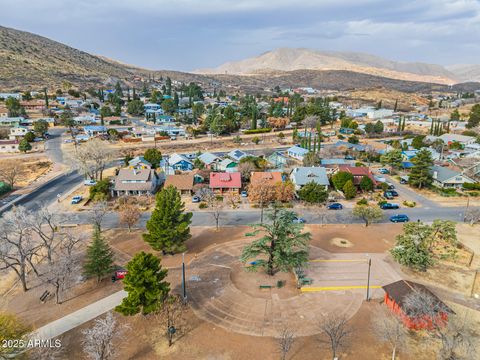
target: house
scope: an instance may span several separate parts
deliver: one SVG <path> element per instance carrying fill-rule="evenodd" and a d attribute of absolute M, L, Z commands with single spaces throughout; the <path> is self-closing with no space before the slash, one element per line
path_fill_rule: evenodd
<path fill-rule="evenodd" d="M 288 164 L 288 158 L 280 152 L 274 152 L 269 156 L 265 159 L 275 168 L 277 168 L 281 169 Z"/>
<path fill-rule="evenodd" d="M 359 152 L 363 152 L 366 151 L 367 147 L 364 145 L 358 144 L 354 144 L 344 141 L 337 141 L 333 146 L 337 148 L 341 148 L 343 147 L 350 150 L 352 149 Z"/>
<path fill-rule="evenodd" d="M 430 329 L 432 325 L 432 321 L 439 322 L 447 322 L 449 313 L 453 313 L 453 311 L 446 305 L 434 294 L 427 288 L 423 285 L 410 281 L 404 280 L 400 280 L 393 283 L 383 286 L 382 287 L 385 292 L 384 302 L 389 309 L 399 316 L 402 321 L 407 328 L 416 330 L 425 329 Z M 439 309 L 445 309 L 445 311 L 441 311 L 436 315 L 440 318 L 434 319 L 422 317 L 421 318 L 409 316 L 409 310 L 406 306 L 406 301 L 410 295 L 419 292 L 425 293 L 431 296 L 438 305 Z"/>
<path fill-rule="evenodd" d="M 168 157 L 168 164 L 172 169 L 176 170 L 189 171 L 193 169 L 194 168 L 194 164 L 192 162 L 182 155 L 175 153 Z"/>
<path fill-rule="evenodd" d="M 371 179 L 374 184 L 374 186 L 377 182 L 373 174 L 368 167 L 341 166 L 340 165 L 339 170 L 351 173 L 353 177 L 353 181 L 354 185 L 358 186 L 360 183 L 363 177 L 367 177 Z"/>
<path fill-rule="evenodd" d="M 453 143 L 453 142 L 457 142 L 461 144 L 463 146 L 473 144 L 476 142 L 476 138 L 471 136 L 467 136 L 463 135 L 446 133 L 438 137 L 440 139 L 446 144 L 449 145 Z"/>
<path fill-rule="evenodd" d="M 278 172 L 253 172 L 251 173 L 250 182 L 252 185 L 258 183 L 266 183 L 270 185 L 275 185 L 283 181 L 282 174 L 283 173 L 276 171 Z"/>
<path fill-rule="evenodd" d="M 9 98 L 13 98 L 17 100 L 21 100 L 22 98 L 22 94 L 20 93 L 0 93 L 0 99 L 5 100 Z"/>
<path fill-rule="evenodd" d="M 322 166 L 333 165 L 339 165 L 354 166 L 355 164 L 355 160 L 350 160 L 342 158 L 332 158 L 330 159 L 321 159 L 321 164 Z"/>
<path fill-rule="evenodd" d="M 208 169 L 194 169 L 192 172 L 192 173 L 194 177 L 194 184 L 203 184 L 208 183 L 210 176 L 211 171 Z"/>
<path fill-rule="evenodd" d="M 250 155 L 238 149 L 234 149 L 227 154 L 227 156 L 238 163 L 243 158 L 247 156 L 249 156 Z"/>
<path fill-rule="evenodd" d="M 146 195 L 150 195 L 154 194 L 161 183 L 163 179 L 150 167 L 141 165 L 143 166 L 131 166 L 121 169 L 115 178 L 111 192 L 112 196 L 119 196 Z"/>
<path fill-rule="evenodd" d="M 0 117 L 0 126 L 18 126 L 22 123 L 23 123 L 25 119 L 22 117 L 10 117 L 6 116 L 8 117 Z"/>
<path fill-rule="evenodd" d="M 407 162 L 409 161 L 417 155 L 418 151 L 419 150 L 404 150 L 406 151 L 402 151 L 402 159 Z"/>
<path fill-rule="evenodd" d="M 93 124 L 97 123 L 97 119 L 95 115 L 93 114 L 88 114 L 90 115 L 85 115 L 77 116 L 73 118 L 76 123 L 81 125 L 86 124 Z"/>
<path fill-rule="evenodd" d="M 222 159 L 219 157 L 211 153 L 207 152 L 206 153 L 202 153 L 198 158 L 205 166 L 207 168 L 214 170 L 218 170 L 218 166 Z"/>
<path fill-rule="evenodd" d="M 104 126 L 84 126 L 84 131 L 89 137 L 93 137 L 101 135 L 106 135 L 107 133 L 107 128 Z"/>
<path fill-rule="evenodd" d="M 433 185 L 442 188 L 461 188 L 464 183 L 475 183 L 475 181 L 462 173 L 451 169 L 447 167 L 437 166 L 439 165 L 433 165 L 430 171 L 432 175 L 433 179 Z"/>
<path fill-rule="evenodd" d="M 180 175 L 167 175 L 165 180 L 164 187 L 173 186 L 179 191 L 181 195 L 191 195 L 193 191 L 194 181 L 194 174 L 182 174 Z"/>
<path fill-rule="evenodd" d="M 18 137 L 22 137 L 30 131 L 28 127 L 20 125 L 15 127 L 10 128 L 10 130 L 9 139 L 13 140 L 17 138 Z"/>
<path fill-rule="evenodd" d="M 237 171 L 238 162 L 233 161 L 232 159 L 226 158 L 225 157 L 218 165 L 218 170 L 224 171 L 228 172 Z"/>
<path fill-rule="evenodd" d="M 33 100 L 24 101 L 20 101 L 20 105 L 24 107 L 27 110 L 42 110 L 46 107 L 45 100 L 41 99 L 31 99 Z"/>
<path fill-rule="evenodd" d="M 310 151 L 297 145 L 294 146 L 290 147 L 286 152 L 288 156 L 298 160 L 303 161 L 304 156 Z"/>
<path fill-rule="evenodd" d="M 290 179 L 295 186 L 295 190 L 300 190 L 305 184 L 312 182 L 324 186 L 325 190 L 327 190 L 330 184 L 327 176 L 326 169 L 322 167 L 299 167 L 293 169 L 290 175 Z"/>
<path fill-rule="evenodd" d="M 130 167 L 146 167 L 151 168 L 152 166 L 152 165 L 149 161 L 145 160 L 143 156 L 138 156 L 130 160 L 129 161 L 128 163 Z"/>
<path fill-rule="evenodd" d="M 161 109 L 161 106 L 159 104 L 153 103 L 148 103 L 144 105 L 144 110 L 146 111 L 151 110 L 156 111 Z"/>
<path fill-rule="evenodd" d="M 0 153 L 7 153 L 14 152 L 18 152 L 19 143 L 18 140 L 0 140 Z"/>
<path fill-rule="evenodd" d="M 209 188 L 215 191 L 222 193 L 229 192 L 233 192 L 238 193 L 242 186 L 241 181 L 241 176 L 240 172 L 232 172 L 228 173 L 216 172 L 211 172 L 210 175 L 210 181 Z"/>

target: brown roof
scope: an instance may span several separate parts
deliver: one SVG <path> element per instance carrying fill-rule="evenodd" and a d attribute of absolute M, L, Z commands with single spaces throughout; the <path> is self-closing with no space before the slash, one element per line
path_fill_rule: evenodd
<path fill-rule="evenodd" d="M 383 286 L 382 287 L 387 294 L 392 299 L 403 309 L 404 303 L 408 295 L 414 292 L 423 292 L 428 294 L 438 301 L 440 303 L 449 311 L 452 310 L 446 305 L 434 294 L 426 287 L 424 285 L 410 281 L 404 280 L 400 280 L 393 283 Z"/>
<path fill-rule="evenodd" d="M 273 185 L 277 183 L 282 182 L 282 173 L 280 172 L 253 172 L 252 171 L 250 180 L 252 184 L 253 183 L 262 181 L 267 182 Z"/>
<path fill-rule="evenodd" d="M 152 186 L 152 180 L 156 175 L 155 171 L 151 169 L 140 169 L 122 168 L 119 172 L 115 179 L 114 190 L 123 191 L 150 190 Z M 140 181 L 138 182 L 132 182 L 134 181 Z"/>
<path fill-rule="evenodd" d="M 194 177 L 193 174 L 184 174 L 180 175 L 168 175 L 165 182 L 164 187 L 173 186 L 178 190 L 192 190 L 193 188 Z"/>

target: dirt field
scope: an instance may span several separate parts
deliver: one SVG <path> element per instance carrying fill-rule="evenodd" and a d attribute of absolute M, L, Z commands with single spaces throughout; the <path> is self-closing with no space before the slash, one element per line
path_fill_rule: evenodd
<path fill-rule="evenodd" d="M 1 158 L 0 161 L 0 173 L 3 169 L 7 169 L 14 165 L 18 166 L 18 174 L 15 183 L 15 188 L 21 188 L 29 185 L 36 180 L 41 176 L 49 172 L 52 168 L 52 164 L 46 157 L 40 156 L 32 157 L 28 156 L 20 159 L 16 158 L 15 159 Z"/>

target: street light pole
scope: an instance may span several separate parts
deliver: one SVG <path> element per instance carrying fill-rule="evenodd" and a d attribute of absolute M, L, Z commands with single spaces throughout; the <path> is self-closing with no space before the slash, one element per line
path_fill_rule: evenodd
<path fill-rule="evenodd" d="M 371 265 L 371 258 L 369 258 L 368 263 L 368 272 L 367 285 L 367 289 L 366 300 L 369 301 L 369 291 L 370 281 Z"/>
<path fill-rule="evenodd" d="M 185 270 L 184 253 L 182 253 L 182 289 L 183 301 L 185 305 L 187 301 L 186 287 Z"/>

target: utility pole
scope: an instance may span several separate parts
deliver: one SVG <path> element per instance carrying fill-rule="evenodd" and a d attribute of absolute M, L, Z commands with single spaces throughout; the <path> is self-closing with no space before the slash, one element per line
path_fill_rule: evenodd
<path fill-rule="evenodd" d="M 367 289 L 366 300 L 369 301 L 369 291 L 370 281 L 371 265 L 371 258 L 369 258 L 368 261 L 368 272 L 367 285 Z"/>
<path fill-rule="evenodd" d="M 186 286 L 185 271 L 185 264 L 184 257 L 185 253 L 182 253 L 182 289 L 183 301 L 185 305 L 187 302 Z"/>

